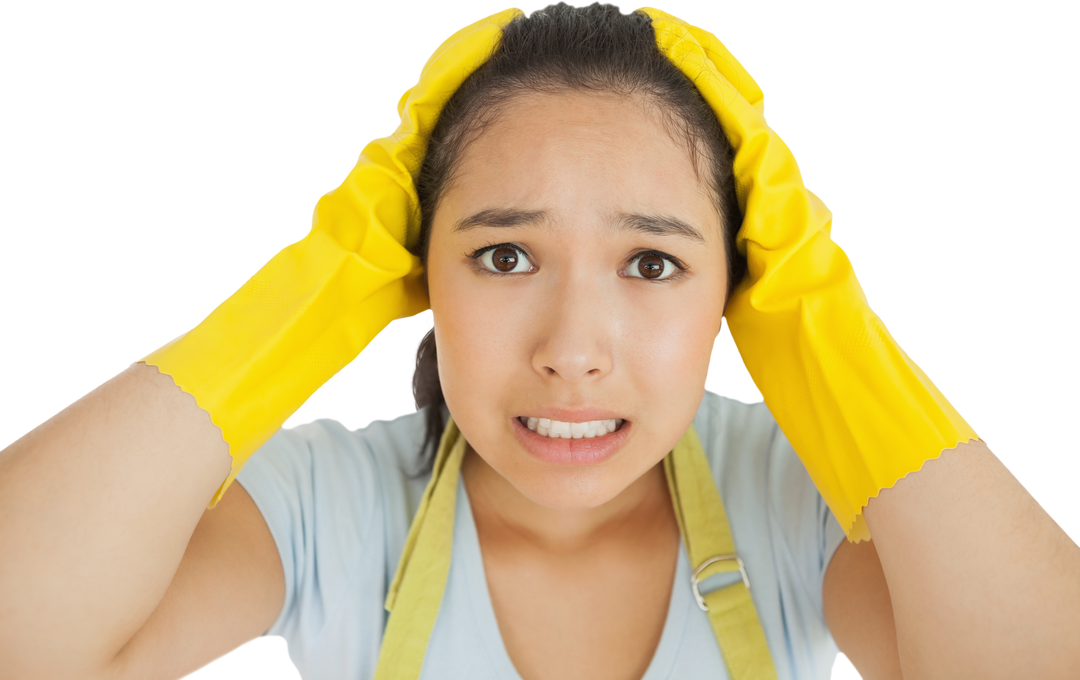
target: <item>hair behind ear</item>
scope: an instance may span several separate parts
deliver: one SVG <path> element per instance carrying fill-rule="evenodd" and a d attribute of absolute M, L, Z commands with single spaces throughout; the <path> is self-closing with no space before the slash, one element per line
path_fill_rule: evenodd
<path fill-rule="evenodd" d="M 418 410 L 427 409 L 425 416 L 426 430 L 424 444 L 419 455 L 422 462 L 420 472 L 426 472 L 433 463 L 437 450 L 432 450 L 430 455 L 426 455 L 429 448 L 436 449 L 446 425 L 445 412 L 445 401 L 439 377 L 434 329 L 430 329 L 418 346 L 412 384 L 415 403 Z"/>

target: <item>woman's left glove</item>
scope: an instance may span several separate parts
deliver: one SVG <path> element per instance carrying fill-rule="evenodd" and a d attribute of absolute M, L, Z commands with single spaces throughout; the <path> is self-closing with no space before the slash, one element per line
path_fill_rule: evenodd
<path fill-rule="evenodd" d="M 870 538 L 862 513 L 869 499 L 944 451 L 978 436 L 901 348 L 869 306 L 846 255 L 830 237 L 831 213 L 804 185 L 793 154 L 764 120 L 762 90 L 715 36 L 655 9 L 642 9 L 651 18 L 659 49 L 691 79 L 717 115 L 736 152 L 734 166 L 738 197 L 744 218 L 738 237 L 739 250 L 747 257 L 749 274 L 731 295 L 724 313 L 742 358 L 774 417 L 798 453 L 819 490 L 851 541 Z"/>

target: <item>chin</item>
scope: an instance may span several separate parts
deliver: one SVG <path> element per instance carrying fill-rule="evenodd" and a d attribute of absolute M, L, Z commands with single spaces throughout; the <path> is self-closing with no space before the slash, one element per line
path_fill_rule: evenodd
<path fill-rule="evenodd" d="M 518 475 L 504 473 L 496 468 L 520 493 L 536 504 L 555 510 L 586 510 L 599 507 L 611 501 L 643 474 L 619 470 L 596 469 L 582 470 L 548 470 Z"/>

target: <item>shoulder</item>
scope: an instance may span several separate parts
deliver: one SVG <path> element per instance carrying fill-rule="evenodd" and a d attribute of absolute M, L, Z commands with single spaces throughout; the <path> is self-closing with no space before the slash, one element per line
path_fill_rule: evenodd
<path fill-rule="evenodd" d="M 797 531 L 811 513 L 836 523 L 794 449 L 764 402 L 747 404 L 706 391 L 693 423 L 726 506 L 732 506 L 767 514 L 782 521 L 782 526 L 776 527 L 786 534 Z"/>
<path fill-rule="evenodd" d="M 777 435 L 783 436 L 770 411 L 763 402 L 745 403 L 707 391 L 706 390 L 693 423 L 712 464 L 714 457 L 721 456 L 729 450 L 764 450 L 774 445 Z"/>
<path fill-rule="evenodd" d="M 382 600 L 429 475 L 419 473 L 421 448 L 425 431 L 425 413 L 421 411 L 389 421 L 378 421 L 356 431 L 332 420 L 322 420 L 279 431 L 253 455 L 236 478 L 257 505 L 278 547 L 286 579 L 286 600 L 281 615 L 269 632 L 287 636 L 295 662 L 303 655 L 305 664 L 313 662 L 304 651 L 317 640 L 327 639 L 328 631 L 354 627 L 362 620 L 366 629 L 382 619 Z M 343 594 L 349 592 L 353 600 L 352 610 L 342 609 Z"/>
<path fill-rule="evenodd" d="M 694 420 L 694 426 L 726 505 L 755 505 L 767 500 L 777 485 L 805 488 L 799 475 L 808 477 L 797 456 L 764 402 L 748 404 L 706 391 Z"/>
<path fill-rule="evenodd" d="M 748 493 L 753 493 L 756 501 L 767 500 L 792 502 L 791 494 L 797 492 L 802 496 L 820 497 L 799 457 L 774 419 L 766 404 L 762 402 L 748 404 L 706 391 L 694 420 L 694 425 L 717 483 L 733 492 L 732 502 Z M 783 491 L 782 497 L 776 499 L 770 492 Z"/>
<path fill-rule="evenodd" d="M 824 624 L 821 594 L 825 570 L 832 555 L 843 540 L 844 534 L 811 479 L 802 462 L 764 403 L 747 404 L 706 391 L 694 423 L 728 514 L 736 547 L 751 571 L 758 571 L 764 581 L 773 583 L 773 592 L 789 611 L 795 607 L 807 613 L 811 619 Z M 764 595 L 763 588 L 757 587 L 755 595 Z"/>
<path fill-rule="evenodd" d="M 350 430 L 338 421 L 323 419 L 279 431 L 252 456 L 237 478 L 250 491 L 252 486 L 264 487 L 263 500 L 307 505 L 331 503 L 339 509 L 352 508 L 351 517 L 369 514 L 370 507 L 385 491 L 406 485 L 418 477 L 419 456 L 424 434 L 424 412 L 417 412 L 389 421 L 376 421 L 362 429 Z"/>

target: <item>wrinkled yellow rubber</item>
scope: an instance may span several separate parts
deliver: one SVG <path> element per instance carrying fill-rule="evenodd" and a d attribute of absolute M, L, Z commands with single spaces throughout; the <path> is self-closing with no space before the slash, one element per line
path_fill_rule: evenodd
<path fill-rule="evenodd" d="M 691 78 L 716 113 L 736 152 L 734 167 L 744 222 L 737 241 L 749 264 L 748 279 L 731 295 L 726 314 L 734 339 L 754 381 L 850 540 L 870 538 L 861 512 L 870 499 L 941 452 L 978 436 L 896 343 L 869 306 L 845 253 L 830 239 L 831 213 L 804 185 L 792 154 L 763 118 L 763 93 L 747 72 L 714 36 L 660 11 L 647 8 L 660 50 Z M 310 234 L 282 251 L 196 328 L 145 358 L 190 393 L 221 429 L 233 459 L 232 470 L 211 501 L 212 508 L 248 458 L 322 384 L 347 364 L 390 320 L 420 312 L 428 306 L 419 260 L 407 251 L 417 241 L 419 225 L 414 179 L 422 161 L 428 136 L 446 100 L 491 53 L 505 25 L 522 12 L 512 8 L 466 27 L 447 40 L 427 62 L 418 83 L 399 102 L 400 125 L 393 135 L 370 143 L 343 184 L 318 202 Z"/>
<path fill-rule="evenodd" d="M 400 126 L 391 136 L 368 143 L 346 181 L 318 201 L 311 230 L 304 239 L 284 249 L 195 328 L 144 358 L 194 397 L 221 430 L 233 460 L 231 471 L 209 504 L 213 508 L 247 460 L 314 391 L 358 355 L 371 339 L 393 319 L 418 313 L 428 307 L 420 261 L 408 251 L 418 239 L 419 217 L 414 180 L 422 161 L 428 137 L 444 104 L 466 78 L 491 55 L 505 25 L 522 12 L 513 8 L 474 23 L 447 39 L 427 62 L 416 85 L 399 101 Z"/>
<path fill-rule="evenodd" d="M 804 186 L 798 166 L 789 149 L 764 120 L 762 90 L 715 36 L 656 9 L 639 10 L 651 17 L 659 49 L 692 80 L 717 115 L 736 152 L 734 167 L 739 202 L 745 218 L 737 242 L 749 262 L 749 276 L 731 296 L 725 315 L 740 354 L 765 401 L 850 540 L 864 540 L 870 537 L 862 512 L 869 499 L 945 451 L 978 436 L 912 360 L 901 349 L 868 304 L 847 257 L 830 236 L 831 211 Z"/>

